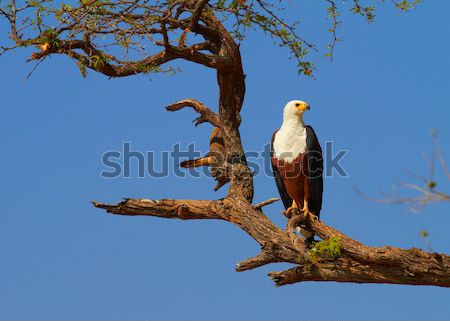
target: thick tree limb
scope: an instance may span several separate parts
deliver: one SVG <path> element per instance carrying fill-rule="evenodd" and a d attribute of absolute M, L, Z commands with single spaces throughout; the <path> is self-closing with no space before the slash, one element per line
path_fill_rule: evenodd
<path fill-rule="evenodd" d="M 195 31 L 196 31 L 198 25 L 198 21 L 203 10 L 205 6 L 208 2 L 210 0 L 198 0 L 194 7 L 194 10 L 190 20 L 189 29 Z"/>
<path fill-rule="evenodd" d="M 299 266 L 282 272 L 272 272 L 268 274 L 275 283 L 278 286 L 307 281 L 326 281 L 360 283 L 377 283 L 394 284 L 417 285 L 432 285 L 444 287 L 450 287 L 450 278 L 448 273 L 450 266 L 448 256 L 446 260 L 438 270 L 430 270 L 424 273 L 414 273 L 407 269 L 398 266 L 371 264 L 366 264 L 355 261 L 341 260 L 339 259 L 334 262 L 321 263 L 320 265 Z M 425 270 L 430 267 L 424 266 Z M 416 262 L 410 262 L 416 264 Z"/>
<path fill-rule="evenodd" d="M 322 222 L 318 221 L 312 221 L 311 225 L 316 234 L 323 239 L 327 239 L 333 237 L 338 237 L 341 241 L 343 252 L 360 262 L 364 262 L 370 264 L 380 265 L 392 267 L 397 267 L 413 275 L 417 276 L 429 273 L 431 271 L 440 271 L 445 273 L 440 278 L 445 283 L 445 274 L 450 272 L 450 256 L 433 253 L 427 253 L 419 249 L 414 248 L 407 250 L 389 246 L 383 247 L 370 247 L 362 244 L 350 238 L 333 228 L 326 225 Z M 450 282 L 450 274 L 446 279 Z"/>
<path fill-rule="evenodd" d="M 176 59 L 183 59 L 216 69 L 225 68 L 229 63 L 228 59 L 215 55 L 205 54 L 198 51 L 208 46 L 208 43 L 198 44 L 188 47 L 181 48 L 171 47 L 169 51 L 166 50 L 143 59 L 139 61 L 129 62 L 117 65 L 109 63 L 108 59 L 112 59 L 118 61 L 115 57 L 109 56 L 91 46 L 83 40 L 74 40 L 63 42 L 56 48 L 50 48 L 49 50 L 33 53 L 28 61 L 37 60 L 52 54 L 65 54 L 77 60 L 87 67 L 110 77 L 123 77 L 143 73 L 150 72 L 157 67 Z M 86 55 L 81 55 L 73 50 L 80 49 L 84 51 Z M 101 58 L 101 62 L 97 61 Z"/>
<path fill-rule="evenodd" d="M 445 287 L 450 287 L 450 256 L 434 253 L 427 253 L 418 249 L 407 250 L 391 247 L 373 247 L 365 246 L 321 222 L 312 220 L 307 222 L 315 233 L 323 239 L 338 237 L 342 245 L 342 255 L 336 259 L 325 257 L 316 260 L 311 260 L 310 253 L 297 236 L 298 240 L 293 240 L 289 231 L 284 231 L 275 226 L 260 211 L 248 205 L 245 199 L 226 199 L 218 201 L 192 200 L 163 200 L 129 199 L 115 205 L 99 203 L 93 203 L 96 207 L 105 209 L 109 213 L 124 215 L 143 215 L 167 218 L 190 219 L 217 219 L 229 221 L 241 228 L 262 245 L 262 250 L 258 255 L 237 264 L 236 271 L 245 271 L 268 264 L 280 262 L 287 262 L 299 265 L 283 272 L 271 272 L 269 275 L 278 286 L 306 281 L 325 281 L 367 283 L 379 283 L 421 285 L 433 285 Z"/>
<path fill-rule="evenodd" d="M 118 215 L 137 216 L 152 216 L 164 218 L 175 218 L 184 220 L 193 219 L 222 219 L 222 217 L 218 214 L 220 205 L 220 201 L 192 200 L 173 200 L 165 199 L 161 200 L 139 199 L 127 199 L 117 204 L 107 204 L 96 202 L 91 202 L 95 207 L 104 209 L 109 213 Z"/>
<path fill-rule="evenodd" d="M 304 247 L 295 248 L 288 237 L 285 232 L 276 226 L 260 211 L 254 209 L 245 199 L 227 199 L 214 201 L 200 200 L 171 200 L 127 199 L 117 204 L 107 204 L 96 202 L 92 202 L 95 207 L 104 209 L 109 213 L 120 215 L 127 215 L 134 216 L 139 215 L 160 217 L 165 218 L 192 219 L 218 219 L 228 221 L 238 226 L 245 231 L 260 244 L 266 252 L 271 254 L 274 258 L 274 263 L 280 260 L 293 263 L 299 263 L 303 261 L 298 255 L 299 252 L 304 252 L 306 248 Z"/>

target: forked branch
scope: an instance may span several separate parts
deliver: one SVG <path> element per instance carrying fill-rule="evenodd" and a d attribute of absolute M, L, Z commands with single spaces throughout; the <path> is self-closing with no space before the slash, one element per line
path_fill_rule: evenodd
<path fill-rule="evenodd" d="M 193 108 L 196 112 L 200 114 L 200 116 L 194 120 L 196 126 L 202 123 L 207 122 L 211 123 L 214 126 L 220 128 L 219 116 L 206 106 L 202 103 L 194 99 L 190 98 L 191 99 L 185 99 L 172 104 L 167 106 L 165 110 L 172 111 L 176 111 L 181 109 L 185 107 L 189 107 Z"/>
<path fill-rule="evenodd" d="M 129 199 L 115 205 L 111 204 L 93 203 L 96 207 L 105 209 L 110 213 L 121 215 L 144 215 L 168 218 L 189 219 L 218 219 L 228 221 L 240 227 L 261 245 L 261 251 L 258 255 L 237 264 L 236 271 L 240 272 L 256 268 L 267 264 L 285 262 L 297 264 L 294 268 L 280 272 L 268 273 L 277 286 L 306 281 L 325 281 L 367 283 L 379 283 L 421 285 L 433 285 L 445 287 L 450 287 L 450 256 L 436 253 L 428 253 L 416 248 L 407 250 L 393 247 L 368 247 L 319 221 L 308 221 L 309 225 L 319 237 L 326 241 L 332 238 L 339 238 L 341 246 L 341 254 L 337 257 L 312 257 L 312 252 L 301 243 L 293 242 L 287 232 L 280 229 L 271 223 L 262 212 L 252 207 L 247 207 L 244 200 L 237 207 L 233 205 L 240 201 L 227 199 L 215 201 L 195 200 L 161 200 Z M 236 212 L 240 206 L 242 213 Z M 301 237 L 297 236 L 300 242 Z"/>

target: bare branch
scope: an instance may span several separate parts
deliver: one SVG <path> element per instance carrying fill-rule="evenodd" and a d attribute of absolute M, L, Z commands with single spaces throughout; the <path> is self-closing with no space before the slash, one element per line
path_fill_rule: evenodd
<path fill-rule="evenodd" d="M 185 99 L 172 104 L 167 106 L 165 110 L 172 111 L 176 111 L 181 109 L 185 107 L 189 107 L 193 108 L 196 112 L 201 115 L 193 121 L 196 121 L 195 127 L 202 123 L 207 122 L 211 123 L 214 126 L 220 128 L 221 124 L 219 118 L 219 116 L 206 106 L 202 103 L 192 98 L 189 99 Z"/>
<path fill-rule="evenodd" d="M 297 39 L 303 43 L 308 47 L 312 49 L 317 51 L 316 47 L 313 44 L 298 36 L 294 26 L 288 24 L 284 21 L 276 14 L 269 8 L 271 6 L 269 4 L 262 0 L 257 0 L 257 1 L 260 6 L 269 16 L 275 20 L 282 26 L 288 29 L 292 34 Z"/>
<path fill-rule="evenodd" d="M 237 264 L 236 265 L 235 269 L 237 272 L 241 272 L 256 268 L 265 265 L 272 263 L 279 262 L 277 259 L 268 253 L 264 251 L 262 251 L 256 256 L 252 258 L 250 258 Z"/>
<path fill-rule="evenodd" d="M 193 200 L 177 200 L 165 199 L 161 200 L 139 199 L 127 199 L 117 204 L 108 204 L 96 202 L 92 202 L 93 205 L 98 208 L 104 209 L 109 213 L 118 215 L 135 216 L 154 216 L 164 218 L 176 218 L 184 220 L 193 219 L 223 219 L 218 213 L 217 207 L 220 206 L 219 201 Z"/>
<path fill-rule="evenodd" d="M 437 156 L 442 169 L 448 180 L 450 181 L 450 171 L 445 161 L 439 144 L 437 141 L 436 135 L 433 135 L 434 147 L 434 151 L 436 155 Z"/>
<path fill-rule="evenodd" d="M 335 259 L 321 258 L 316 262 L 309 259 L 309 251 L 302 245 L 298 246 L 292 243 L 288 233 L 276 228 L 260 211 L 245 205 L 245 200 L 227 199 L 216 201 L 194 200 L 166 200 L 128 199 L 115 205 L 93 202 L 94 206 L 105 209 L 109 213 L 124 215 L 142 215 L 166 218 L 191 219 L 219 219 L 228 221 L 239 226 L 262 245 L 262 251 L 255 257 L 246 260 L 236 265 L 236 271 L 244 271 L 268 264 L 280 262 L 296 263 L 298 266 L 286 271 L 269 273 L 277 285 L 282 285 L 306 281 L 326 281 L 368 283 L 380 283 L 422 285 L 433 285 L 445 287 L 450 287 L 450 256 L 434 253 L 427 253 L 418 249 L 405 250 L 393 247 L 368 247 L 352 239 L 322 222 L 313 220 L 308 223 L 317 235 L 325 240 L 332 237 L 339 238 L 342 248 L 342 254 Z M 236 212 L 239 208 L 243 212 Z"/>
<path fill-rule="evenodd" d="M 255 206 L 254 204 L 254 208 L 256 209 L 260 209 L 265 206 L 269 205 L 280 200 L 280 198 L 271 198 L 267 200 L 266 200 L 256 204 Z"/>
<path fill-rule="evenodd" d="M 171 49 L 171 47 L 167 31 L 166 26 L 166 22 L 164 19 L 161 23 L 161 28 L 164 41 L 164 47 L 165 47 L 167 52 L 169 52 Z"/>
<path fill-rule="evenodd" d="M 423 157 L 428 164 L 428 177 L 414 173 L 408 171 L 408 175 L 421 183 L 417 183 L 401 182 L 401 186 L 406 189 L 414 191 L 418 196 L 393 196 L 386 193 L 386 198 L 380 198 L 368 197 L 357 188 L 358 193 L 368 199 L 375 202 L 391 204 L 410 204 L 412 211 L 416 212 L 418 211 L 427 205 L 440 202 L 450 202 L 450 194 L 447 192 L 442 192 L 440 187 L 438 187 L 438 180 L 436 177 L 436 159 L 438 160 L 441 166 L 444 176 L 450 180 L 450 177 L 446 163 L 443 157 L 442 152 L 436 138 L 436 133 L 434 130 L 432 134 L 434 147 L 430 157 L 424 155 Z"/>

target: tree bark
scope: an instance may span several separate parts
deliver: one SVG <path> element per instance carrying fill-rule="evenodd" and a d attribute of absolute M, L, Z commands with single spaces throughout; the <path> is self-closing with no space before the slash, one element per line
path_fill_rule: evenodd
<path fill-rule="evenodd" d="M 241 272 L 272 263 L 285 262 L 298 265 L 286 271 L 268 273 L 277 286 L 307 281 L 327 281 L 361 283 L 377 283 L 419 285 L 431 285 L 443 287 L 450 287 L 450 256 L 436 253 L 427 253 L 419 249 L 413 248 L 408 250 L 388 246 L 384 247 L 372 247 L 366 246 L 352 239 L 322 222 L 312 221 L 307 222 L 322 239 L 327 240 L 333 237 L 339 237 L 341 244 L 341 256 L 334 258 L 322 257 L 317 260 L 311 260 L 311 255 L 304 242 L 293 242 L 288 232 L 281 229 L 273 224 L 261 211 L 258 207 L 253 206 L 245 199 L 238 200 L 229 196 L 223 200 L 212 201 L 202 200 L 160 200 L 130 199 L 117 204 L 92 203 L 97 207 L 104 209 L 109 213 L 120 215 L 143 215 L 186 220 L 191 219 L 216 219 L 228 221 L 238 226 L 261 245 L 261 251 L 258 255 L 237 264 L 236 271 Z"/>

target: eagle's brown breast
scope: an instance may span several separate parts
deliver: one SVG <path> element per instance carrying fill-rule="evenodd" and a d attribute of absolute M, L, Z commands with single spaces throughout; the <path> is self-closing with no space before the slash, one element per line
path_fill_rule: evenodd
<path fill-rule="evenodd" d="M 301 153 L 292 162 L 288 162 L 272 157 L 272 165 L 277 168 L 283 181 L 283 183 L 289 196 L 296 202 L 299 208 L 303 208 L 304 199 L 309 201 L 310 197 L 310 189 L 308 169 L 308 159 L 306 153 Z"/>

